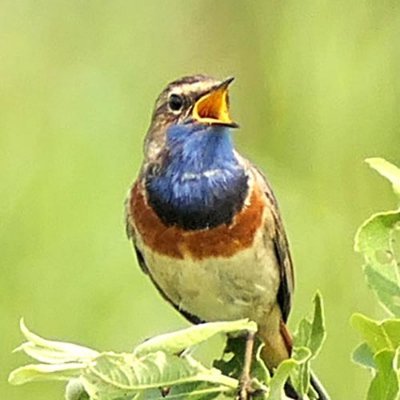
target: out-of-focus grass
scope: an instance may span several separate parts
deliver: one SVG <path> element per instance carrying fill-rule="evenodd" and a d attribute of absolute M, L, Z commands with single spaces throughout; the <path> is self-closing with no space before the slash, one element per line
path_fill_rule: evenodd
<path fill-rule="evenodd" d="M 43 334 L 104 349 L 127 350 L 143 338 L 187 324 L 158 295 L 148 280 L 140 273 L 124 234 L 123 209 L 124 196 L 140 165 L 141 145 L 156 95 L 168 81 L 187 73 L 203 72 L 222 77 L 235 74 L 237 81 L 232 90 L 233 114 L 243 127 L 235 136 L 239 148 L 266 171 L 279 198 L 297 269 L 297 287 L 291 326 L 309 309 L 313 292 L 320 287 L 325 299 L 329 337 L 315 368 L 335 399 L 364 397 L 368 375 L 350 363 L 350 352 L 357 340 L 347 321 L 355 309 L 380 316 L 361 274 L 361 260 L 353 254 L 352 241 L 357 226 L 373 211 L 393 204 L 389 188 L 363 165 L 363 158 L 379 155 L 399 164 L 400 133 L 399 118 L 400 86 L 400 3 L 393 1 L 253 1 L 144 2 L 112 1 L 3 1 L 0 5 L 0 172 L 1 192 L 0 215 L 0 302 L 1 306 L 0 377 L 0 396 L 9 400 L 25 398 L 45 400 L 62 397 L 60 385 L 38 384 L 17 388 L 7 385 L 6 374 L 25 359 L 10 352 L 19 344 L 18 320 L 23 315 L 29 327 Z"/>

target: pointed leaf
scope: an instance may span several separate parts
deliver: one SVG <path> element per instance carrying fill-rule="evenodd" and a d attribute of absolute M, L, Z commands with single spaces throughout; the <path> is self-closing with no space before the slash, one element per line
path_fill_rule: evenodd
<path fill-rule="evenodd" d="M 134 350 L 134 354 L 138 356 L 150 352 L 154 352 L 160 350 L 170 353 L 179 353 L 188 348 L 203 342 L 216 335 L 243 331 L 250 331 L 255 332 L 257 328 L 256 324 L 246 319 L 228 322 L 216 322 L 200 324 L 175 332 L 157 336 L 148 340 L 137 346 Z"/>
<path fill-rule="evenodd" d="M 384 177 L 392 183 L 394 192 L 400 196 L 400 169 L 394 165 L 382 158 L 370 158 L 365 160 L 369 165 L 370 167 L 374 169 Z"/>
<path fill-rule="evenodd" d="M 287 398 L 284 391 L 284 387 L 287 380 L 290 374 L 294 369 L 298 363 L 294 359 L 289 359 L 282 362 L 277 369 L 272 377 L 270 381 L 269 387 L 270 391 L 267 397 L 268 400 L 281 400 Z"/>
<path fill-rule="evenodd" d="M 303 396 L 307 394 L 309 389 L 310 375 L 311 371 L 310 364 L 310 360 L 312 356 L 310 349 L 303 347 L 294 347 L 292 357 L 297 363 L 296 368 L 294 368 L 290 375 L 291 377 L 291 382 L 293 386 L 296 390 L 299 395 Z"/>
<path fill-rule="evenodd" d="M 383 273 L 383 270 L 376 266 L 374 267 L 368 263 L 364 268 L 364 274 L 367 281 L 368 286 L 375 292 L 379 300 L 381 305 L 388 313 L 396 316 L 400 316 L 400 287 L 397 282 L 395 282 L 386 276 L 387 275 L 387 271 Z"/>
<path fill-rule="evenodd" d="M 224 386 L 228 389 L 233 390 L 238 387 L 238 381 L 223 375 L 217 369 L 208 369 L 189 356 L 181 357 L 159 351 L 154 353 L 150 353 L 139 358 L 129 354 L 104 353 L 97 358 L 95 364 L 87 368 L 82 375 L 82 381 L 85 389 L 91 397 L 95 397 L 96 393 L 100 393 L 104 396 L 119 393 L 134 393 L 134 392 L 196 382 L 207 382 L 212 385 Z"/>
<path fill-rule="evenodd" d="M 300 321 L 298 329 L 294 336 L 294 347 L 307 347 L 311 352 L 313 359 L 317 356 L 322 346 L 326 336 L 322 297 L 318 291 L 314 298 L 314 312 L 311 321 L 309 317 L 304 318 Z"/>
<path fill-rule="evenodd" d="M 376 363 L 375 365 L 374 355 L 367 343 L 366 344 L 365 342 L 361 344 L 353 351 L 352 356 L 352 360 L 356 363 L 364 367 L 375 369 L 376 369 Z"/>
<path fill-rule="evenodd" d="M 81 346 L 69 343 L 47 340 L 33 333 L 27 328 L 22 319 L 20 320 L 20 328 L 28 342 L 24 343 L 15 350 L 18 351 L 23 351 L 33 358 L 41 362 L 57 364 L 68 362 L 82 362 L 89 361 L 99 354 L 97 351 Z"/>
<path fill-rule="evenodd" d="M 271 377 L 270 373 L 261 356 L 261 353 L 264 347 L 264 344 L 262 344 L 258 346 L 255 358 L 255 362 L 254 371 L 252 372 L 252 376 L 256 376 L 259 381 L 264 383 L 269 384 Z"/>
<path fill-rule="evenodd" d="M 400 347 L 400 319 L 389 319 L 381 322 L 381 325 L 385 332 L 391 343 L 393 348 L 395 348 Z"/>
<path fill-rule="evenodd" d="M 86 366 L 79 363 L 68 363 L 66 364 L 32 364 L 21 367 L 11 372 L 8 381 L 14 385 L 20 385 L 28 382 L 52 380 L 68 380 L 72 377 L 79 376 L 80 371 Z"/>
<path fill-rule="evenodd" d="M 370 400 L 395 400 L 399 398 L 399 392 L 398 369 L 395 363 L 395 351 L 391 350 L 382 350 L 376 354 L 374 358 L 378 369 L 377 373 L 374 378 L 369 389 L 367 399 Z"/>
<path fill-rule="evenodd" d="M 390 339 L 380 323 L 368 318 L 361 314 L 354 314 L 351 319 L 351 323 L 354 328 L 360 333 L 363 339 L 368 345 L 374 354 L 384 349 L 393 349 L 393 347 Z"/>

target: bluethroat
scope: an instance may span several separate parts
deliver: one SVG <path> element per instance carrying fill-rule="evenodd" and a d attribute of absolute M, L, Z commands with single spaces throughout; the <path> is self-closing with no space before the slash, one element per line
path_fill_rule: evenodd
<path fill-rule="evenodd" d="M 262 356 L 267 366 L 272 370 L 282 361 L 290 357 L 292 344 L 286 324 L 291 308 L 294 285 L 293 268 L 289 247 L 276 199 L 266 179 L 258 169 L 235 150 L 232 140 L 232 130 L 239 126 L 230 117 L 228 89 L 233 77 L 221 81 L 208 76 L 198 75 L 181 78 L 169 84 L 158 97 L 144 145 L 144 159 L 139 175 L 130 191 L 126 206 L 128 236 L 132 239 L 139 264 L 165 299 L 192 323 L 248 318 L 258 324 L 257 334 L 264 344 Z M 248 338 L 248 345 L 251 349 L 253 338 Z M 246 398 L 245 392 L 240 398 Z"/>

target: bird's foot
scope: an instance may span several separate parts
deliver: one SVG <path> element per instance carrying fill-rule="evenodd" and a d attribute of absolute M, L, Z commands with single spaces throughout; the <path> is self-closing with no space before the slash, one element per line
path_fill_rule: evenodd
<path fill-rule="evenodd" d="M 251 400 L 255 392 L 253 387 L 252 386 L 252 380 L 250 376 L 244 373 L 240 380 L 239 387 L 238 395 L 236 399 L 239 400 Z"/>

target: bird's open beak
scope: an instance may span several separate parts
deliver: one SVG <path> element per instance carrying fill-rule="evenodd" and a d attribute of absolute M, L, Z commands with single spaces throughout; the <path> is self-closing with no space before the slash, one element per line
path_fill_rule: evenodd
<path fill-rule="evenodd" d="M 229 112 L 229 101 L 228 88 L 230 84 L 234 79 L 232 76 L 215 87 L 198 99 L 194 106 L 192 115 L 194 120 L 199 121 L 197 122 L 213 125 L 220 125 L 237 128 L 238 124 L 231 119 Z"/>

